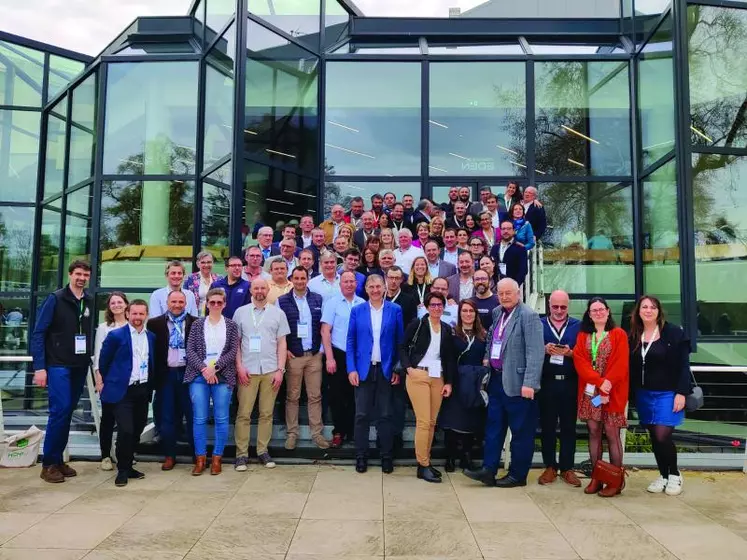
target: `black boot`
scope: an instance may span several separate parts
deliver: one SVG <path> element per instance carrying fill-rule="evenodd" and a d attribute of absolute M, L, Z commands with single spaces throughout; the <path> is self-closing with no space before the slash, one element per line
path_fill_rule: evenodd
<path fill-rule="evenodd" d="M 446 472 L 451 473 L 456 471 L 456 458 L 458 454 L 457 447 L 458 441 L 457 439 L 458 435 L 451 430 L 444 430 L 445 438 L 446 459 L 445 468 Z"/>
<path fill-rule="evenodd" d="M 462 445 L 460 463 L 459 461 L 459 466 L 461 469 L 474 470 L 474 466 L 471 460 L 471 451 L 473 446 L 474 440 L 474 434 L 462 434 L 461 441 Z"/>
<path fill-rule="evenodd" d="M 417 478 L 425 480 L 426 482 L 435 483 L 441 483 L 442 479 L 436 476 L 435 474 L 429 466 L 425 467 L 418 465 L 417 472 Z"/>

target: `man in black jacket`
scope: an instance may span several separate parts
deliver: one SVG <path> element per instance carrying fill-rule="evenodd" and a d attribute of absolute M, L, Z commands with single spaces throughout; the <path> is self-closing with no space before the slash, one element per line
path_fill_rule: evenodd
<path fill-rule="evenodd" d="M 524 282 L 527 274 L 528 267 L 527 258 L 527 252 L 525 248 L 514 243 L 515 230 L 513 224 L 510 220 L 504 220 L 501 224 L 501 242 L 493 246 L 490 255 L 496 264 L 499 277 L 501 279 L 508 277 L 514 279 L 520 287 Z"/>
<path fill-rule="evenodd" d="M 537 200 L 537 190 L 534 186 L 529 186 L 524 190 L 523 197 L 523 204 L 525 211 L 525 218 L 531 225 L 537 242 L 542 238 L 547 226 L 547 221 L 545 209 Z"/>
<path fill-rule="evenodd" d="M 192 408 L 188 385 L 183 382 L 186 366 L 186 343 L 194 318 L 185 312 L 186 300 L 181 292 L 171 291 L 167 300 L 168 312 L 147 321 L 147 330 L 155 335 L 154 359 L 155 363 L 155 396 L 154 409 L 158 412 L 155 419 L 161 439 L 162 448 L 165 458 L 161 468 L 165 471 L 172 470 L 176 463 L 177 434 L 182 426 L 182 417 L 186 422 L 186 434 L 191 449 L 193 447 L 192 426 Z"/>

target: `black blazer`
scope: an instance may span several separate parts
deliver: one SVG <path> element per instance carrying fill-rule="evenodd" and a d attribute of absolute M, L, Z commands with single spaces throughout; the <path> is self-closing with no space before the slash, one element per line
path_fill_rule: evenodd
<path fill-rule="evenodd" d="M 152 382 L 154 389 L 158 390 L 163 386 L 168 374 L 168 355 L 169 333 L 167 318 L 167 314 L 164 314 L 148 320 L 146 329 L 155 335 L 154 357 L 155 367 L 155 378 Z M 185 349 L 192 325 L 196 318 L 188 314 L 185 320 Z"/>
<path fill-rule="evenodd" d="M 396 298 L 398 299 L 392 303 L 399 305 L 402 310 L 402 313 L 404 325 L 408 325 L 417 318 L 417 312 L 418 304 L 417 297 L 405 289 L 401 289 L 400 295 Z M 384 298 L 388 301 L 392 301 L 387 294 Z M 405 288 L 404 283 L 401 288 Z"/>
<path fill-rule="evenodd" d="M 496 276 L 500 279 L 507 277 L 514 279 L 520 286 L 524 283 L 527 273 L 528 265 L 527 258 L 527 252 L 525 248 L 514 243 L 505 251 L 503 261 L 500 260 L 500 243 L 495 243 L 491 249 L 490 256 L 496 264 L 495 270 Z M 500 270 L 499 263 L 506 263 L 506 276 L 500 275 Z"/>
<path fill-rule="evenodd" d="M 429 318 L 427 314 L 422 319 L 413 321 L 407 325 L 402 343 L 399 348 L 400 361 L 402 369 L 406 371 L 410 367 L 416 367 L 425 355 L 431 342 L 430 329 L 428 325 Z M 441 341 L 440 350 L 443 380 L 447 384 L 452 384 L 457 372 L 457 359 L 454 341 L 454 331 L 449 325 L 441 321 Z"/>
<path fill-rule="evenodd" d="M 354 244 L 362 253 L 365 247 L 366 239 L 363 229 L 359 229 L 354 232 L 352 240 Z M 374 229 L 372 234 L 368 235 L 368 239 L 373 236 L 378 236 L 380 232 L 378 229 Z"/>
<path fill-rule="evenodd" d="M 666 366 L 664 371 L 648 372 L 646 374 L 648 380 L 653 382 L 655 386 L 652 390 L 673 391 L 678 394 L 687 395 L 691 394 L 691 374 L 689 356 L 691 349 L 690 342 L 682 328 L 666 321 L 660 335 L 660 339 L 666 346 Z M 634 391 L 641 387 L 642 375 L 641 340 L 634 341 L 630 340 L 630 370 L 631 396 L 635 395 Z"/>
<path fill-rule="evenodd" d="M 547 224 L 546 212 L 544 207 L 540 208 L 533 204 L 532 204 L 526 213 L 525 219 L 531 224 L 535 236 L 537 240 L 540 240 L 546 230 Z"/>

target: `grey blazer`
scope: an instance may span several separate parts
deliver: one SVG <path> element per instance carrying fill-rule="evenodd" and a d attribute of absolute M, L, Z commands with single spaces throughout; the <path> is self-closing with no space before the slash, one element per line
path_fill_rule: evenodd
<path fill-rule="evenodd" d="M 447 278 L 457 273 L 458 272 L 456 266 L 452 264 L 441 259 L 439 265 L 438 276 L 443 278 Z"/>
<path fill-rule="evenodd" d="M 452 275 L 447 278 L 448 286 L 448 295 L 449 299 L 453 299 L 455 302 L 460 303 L 460 278 L 459 273 L 455 273 L 457 274 Z M 470 297 L 474 297 L 474 287 L 472 293 Z"/>
<path fill-rule="evenodd" d="M 545 350 L 544 346 L 543 329 L 539 315 L 527 305 L 519 303 L 505 328 L 504 341 L 501 351 L 503 389 L 509 397 L 521 396 L 521 386 L 531 387 L 537 392 L 540 388 Z M 488 334 L 485 360 L 490 360 L 493 336 L 499 320 L 503 312 L 503 307 L 499 306 L 493 310 L 492 317 L 493 321 Z"/>

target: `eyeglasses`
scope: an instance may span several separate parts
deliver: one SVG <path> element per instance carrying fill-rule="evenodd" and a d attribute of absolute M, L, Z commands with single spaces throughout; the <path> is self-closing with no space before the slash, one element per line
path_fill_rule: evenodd
<path fill-rule="evenodd" d="M 482 243 L 478 242 L 474 243 L 470 243 L 470 246 L 473 247 L 482 247 Z"/>
<path fill-rule="evenodd" d="M 242 264 L 240 263 L 236 263 L 232 264 L 227 265 L 231 268 L 238 267 L 242 267 Z"/>
<path fill-rule="evenodd" d="M 608 312 L 608 309 L 604 308 L 599 308 L 595 309 L 589 309 L 590 313 L 595 314 L 603 314 Z"/>
<path fill-rule="evenodd" d="M 433 302 L 429 304 L 429 307 L 434 308 L 443 308 L 444 306 L 442 303 L 438 302 Z"/>
<path fill-rule="evenodd" d="M 551 309 L 556 310 L 567 310 L 568 308 L 568 306 L 562 305 L 550 305 Z"/>
<path fill-rule="evenodd" d="M 216 306 L 220 306 L 224 305 L 224 302 L 222 301 L 208 301 L 208 305 L 211 306 L 215 307 Z"/>

